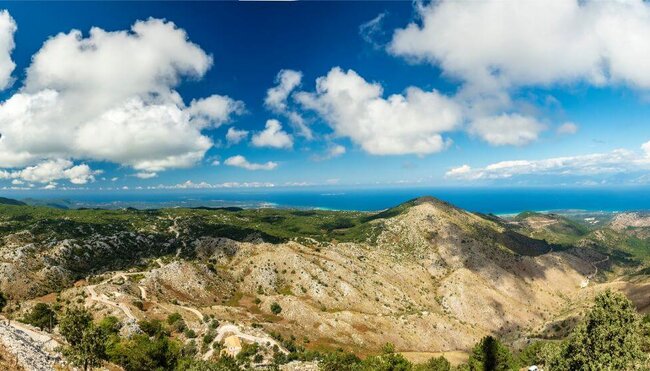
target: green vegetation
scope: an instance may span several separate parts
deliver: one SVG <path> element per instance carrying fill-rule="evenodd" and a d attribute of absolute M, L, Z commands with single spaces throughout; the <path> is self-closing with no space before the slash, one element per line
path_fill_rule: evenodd
<path fill-rule="evenodd" d="M 57 323 L 57 316 L 54 310 L 48 305 L 44 303 L 37 303 L 25 316 L 22 320 L 23 322 L 39 328 L 39 329 L 44 330 L 51 332 L 54 327 Z"/>
<path fill-rule="evenodd" d="M 0 312 L 4 310 L 8 303 L 8 299 L 7 295 L 3 292 L 0 291 Z"/>
<path fill-rule="evenodd" d="M 561 342 L 534 342 L 515 355 L 497 338 L 490 336 L 484 338 L 474 347 L 467 364 L 455 368 L 443 357 L 435 357 L 422 364 L 413 364 L 396 351 L 392 344 L 386 344 L 380 354 L 372 355 L 362 359 L 352 353 L 341 350 L 323 352 L 310 350 L 296 344 L 294 337 L 284 338 L 278 334 L 271 334 L 290 353 L 286 355 L 275 349 L 265 350 L 257 344 L 244 343 L 241 351 L 234 359 L 224 355 L 214 360 L 207 361 L 199 360 L 196 340 L 191 340 L 183 346 L 181 342 L 170 335 L 170 328 L 183 321 L 181 316 L 176 313 L 169 316 L 166 321 L 152 320 L 138 322 L 143 333 L 124 337 L 119 335 L 120 322 L 114 317 L 105 317 L 95 325 L 89 312 L 82 308 L 70 307 L 61 315 L 60 330 L 67 343 L 63 353 L 72 364 L 85 370 L 102 365 L 104 361 L 112 362 L 128 371 L 157 370 L 197 371 L 250 369 L 266 359 L 271 351 L 272 364 L 270 369 L 277 369 L 280 365 L 293 361 L 318 361 L 322 371 L 445 371 L 458 370 L 481 371 L 515 370 L 534 364 L 556 371 L 583 370 L 627 370 L 647 368 L 647 352 L 650 348 L 650 316 L 640 319 L 631 302 L 621 294 L 607 291 L 595 299 L 595 305 L 567 339 Z M 214 329 L 203 335 L 202 353 L 208 350 L 208 346 L 214 339 Z M 215 342 L 215 355 L 219 354 L 219 346 Z"/>
<path fill-rule="evenodd" d="M 515 362 L 512 355 L 507 347 L 502 344 L 499 340 L 491 336 L 486 336 L 475 346 L 469 358 L 468 365 L 471 371 L 508 371 L 516 368 Z"/>
<path fill-rule="evenodd" d="M 94 325 L 91 314 L 85 309 L 80 307 L 68 308 L 61 318 L 60 328 L 60 332 L 69 344 L 63 350 L 63 354 L 75 365 L 81 367 L 84 371 L 101 365 L 105 356 L 105 345 L 109 332 L 113 330 L 115 326 L 111 326 L 113 320 L 109 319 L 102 320 L 99 327 Z"/>
<path fill-rule="evenodd" d="M 27 205 L 26 203 L 13 199 L 2 197 L 0 197 L 0 205 L 11 205 L 18 206 Z"/>
<path fill-rule="evenodd" d="M 582 323 L 576 327 L 568 339 L 559 346 L 557 354 L 551 358 L 548 364 L 553 370 L 625 370 L 638 369 L 647 365 L 647 355 L 642 351 L 643 339 L 643 329 L 641 321 L 631 301 L 622 294 L 608 291 L 596 297 L 595 304 Z"/>
<path fill-rule="evenodd" d="M 270 309 L 273 314 L 278 315 L 282 310 L 281 306 L 276 302 L 274 302 L 270 305 Z"/>
<path fill-rule="evenodd" d="M 85 309 L 81 307 L 72 307 L 67 308 L 60 320 L 59 327 L 59 331 L 70 346 L 74 347 L 80 344 L 83 339 L 83 332 L 89 327 L 92 320 L 92 315 Z"/>

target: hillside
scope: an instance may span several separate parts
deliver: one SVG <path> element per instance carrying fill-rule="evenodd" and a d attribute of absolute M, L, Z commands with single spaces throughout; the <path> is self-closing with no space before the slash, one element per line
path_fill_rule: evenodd
<path fill-rule="evenodd" d="M 24 202 L 9 198 L 1 197 L 0 198 L 0 205 L 19 205 L 17 206 L 23 205 L 27 205 Z"/>
<path fill-rule="evenodd" d="M 64 210 L 29 206 L 0 206 L 0 290 L 26 302 L 23 311 L 37 302 L 83 303 L 98 316 L 112 314 L 121 319 L 164 318 L 173 312 L 181 312 L 188 325 L 200 334 L 207 330 L 199 319 L 209 316 L 222 322 L 236 324 L 250 333 L 296 336 L 302 344 L 314 349 L 343 347 L 361 354 L 374 353 L 389 341 L 400 351 L 414 353 L 465 352 L 483 336 L 492 333 L 515 345 L 529 337 L 556 337 L 565 335 L 586 301 L 590 300 L 599 287 L 592 282 L 609 253 L 603 246 L 567 246 L 568 241 L 587 241 L 596 231 L 579 228 L 554 216 L 532 215 L 513 222 L 468 212 L 427 196 L 378 213 L 261 209 Z M 274 302 L 282 308 L 278 314 L 271 311 Z M 552 233 L 562 239 L 541 239 Z"/>

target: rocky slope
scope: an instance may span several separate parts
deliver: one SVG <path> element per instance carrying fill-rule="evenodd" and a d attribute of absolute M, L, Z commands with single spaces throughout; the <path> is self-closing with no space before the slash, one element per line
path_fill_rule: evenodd
<path fill-rule="evenodd" d="M 465 351 L 485 334 L 497 334 L 511 342 L 541 333 L 552 336 L 549 325 L 565 318 L 593 295 L 593 276 L 606 253 L 585 247 L 577 249 L 545 241 L 529 231 L 543 231 L 556 224 L 555 218 L 512 222 L 470 213 L 433 198 L 421 198 L 377 214 L 283 210 L 163 210 L 143 212 L 131 211 L 52 211 L 54 217 L 41 208 L 7 207 L 0 225 L 0 288 L 18 297 L 31 298 L 61 289 L 60 300 L 72 302 L 80 300 L 99 314 L 113 314 L 128 322 L 129 317 L 163 318 L 171 312 L 181 312 L 190 326 L 200 332 L 205 326 L 200 319 L 206 316 L 297 338 L 309 347 L 348 347 L 361 353 L 375 351 L 388 341 L 402 351 L 417 352 Z M 278 303 L 283 310 L 273 315 L 270 304 Z M 550 230 L 559 234 L 564 228 Z M 59 225 L 62 232 L 50 226 Z"/>

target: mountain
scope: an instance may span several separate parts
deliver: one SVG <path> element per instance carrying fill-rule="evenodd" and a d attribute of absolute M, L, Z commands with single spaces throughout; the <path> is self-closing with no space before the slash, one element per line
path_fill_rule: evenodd
<path fill-rule="evenodd" d="M 26 205 L 26 203 L 13 199 L 2 197 L 0 197 L 0 205 L 13 205 L 17 206 Z"/>
<path fill-rule="evenodd" d="M 398 350 L 415 354 L 435 354 L 439 352 L 465 352 L 484 335 L 495 334 L 513 344 L 531 337 L 560 337 L 568 331 L 583 308 L 605 282 L 617 261 L 602 260 L 626 250 L 579 242 L 596 240 L 598 232 L 556 215 L 527 214 L 511 220 L 471 213 L 429 196 L 377 213 L 338 211 L 261 209 L 62 210 L 40 207 L 0 207 L 0 289 L 29 304 L 50 299 L 53 292 L 62 302 L 84 302 L 98 314 L 112 314 L 122 318 L 161 318 L 178 310 L 192 317 L 194 312 L 269 333 L 296 336 L 309 348 L 347 348 L 361 354 L 377 351 L 385 342 L 392 342 Z M 278 314 L 270 309 L 275 302 L 282 309 Z"/>

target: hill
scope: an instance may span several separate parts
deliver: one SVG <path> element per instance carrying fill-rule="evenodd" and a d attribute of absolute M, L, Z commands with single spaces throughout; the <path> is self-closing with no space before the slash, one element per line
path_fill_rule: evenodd
<path fill-rule="evenodd" d="M 584 229 L 557 216 L 527 215 L 513 221 L 468 212 L 432 197 L 419 198 L 378 213 L 308 210 L 219 208 L 140 210 L 66 210 L 28 206 L 0 206 L 0 289 L 23 302 L 26 309 L 37 302 L 83 303 L 99 316 L 111 314 L 123 319 L 163 318 L 177 311 L 199 335 L 207 331 L 197 317 L 211 316 L 223 323 L 232 323 L 251 332 L 288 337 L 300 335 L 299 342 L 311 349 L 346 347 L 362 355 L 378 351 L 386 341 L 407 354 L 436 354 L 440 352 L 465 352 L 483 336 L 492 333 L 515 345 L 531 337 L 562 337 L 569 329 L 600 286 L 594 275 L 608 268 L 602 258 L 624 251 L 567 245 L 571 239 L 579 242 L 597 231 Z"/>
<path fill-rule="evenodd" d="M 17 206 L 26 205 L 26 203 L 13 199 L 2 197 L 0 197 L 0 205 L 13 205 Z"/>

